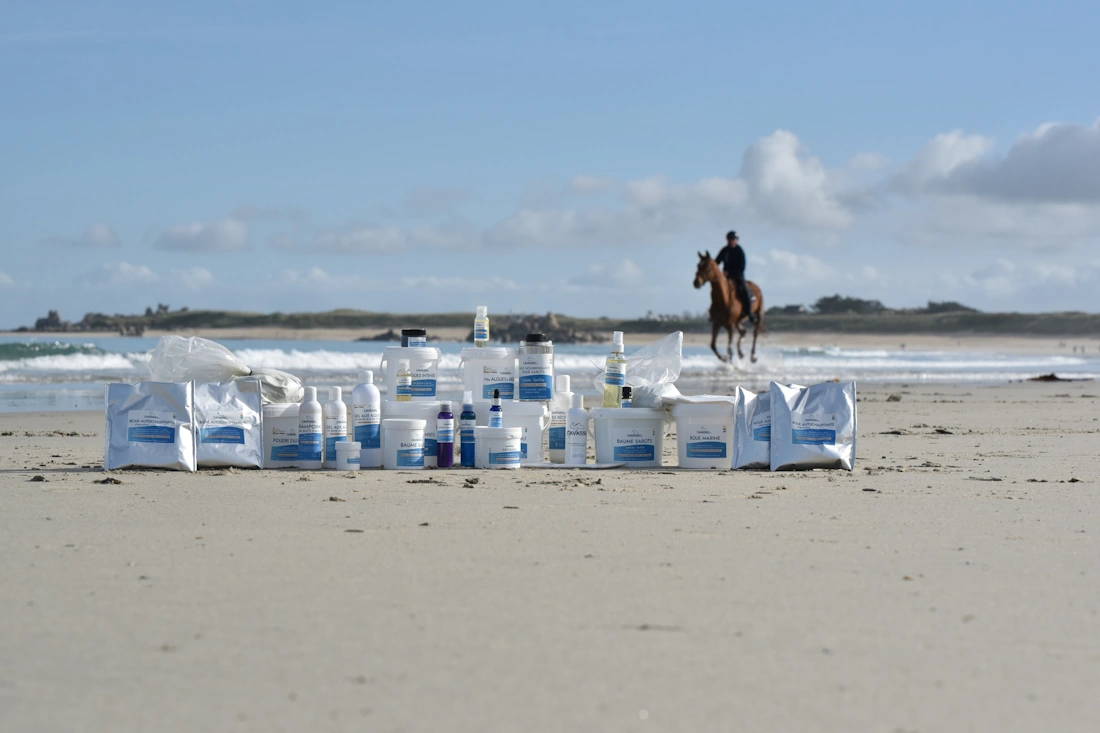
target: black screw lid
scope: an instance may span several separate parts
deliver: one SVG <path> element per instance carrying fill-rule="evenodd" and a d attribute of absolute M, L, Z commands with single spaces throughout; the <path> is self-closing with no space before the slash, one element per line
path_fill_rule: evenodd
<path fill-rule="evenodd" d="M 525 341 L 528 343 L 544 343 L 550 341 L 544 334 L 540 333 L 527 333 Z"/>

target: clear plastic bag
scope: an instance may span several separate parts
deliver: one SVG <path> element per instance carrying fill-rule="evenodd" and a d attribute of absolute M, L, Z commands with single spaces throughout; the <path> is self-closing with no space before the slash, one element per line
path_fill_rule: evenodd
<path fill-rule="evenodd" d="M 681 370 L 683 333 L 678 331 L 639 349 L 627 357 L 625 382 L 633 389 L 633 403 L 634 407 L 663 408 L 667 400 L 680 394 L 673 383 L 678 379 Z M 604 386 L 604 375 L 602 371 L 595 379 L 595 386 L 598 392 L 602 393 Z"/>
<path fill-rule="evenodd" d="M 179 383 L 193 381 L 202 383 L 227 381 L 243 377 L 254 377 L 260 380 L 264 404 L 279 403 L 296 403 L 301 401 L 305 392 L 299 379 L 291 374 L 275 369 L 251 369 L 223 345 L 198 337 L 162 336 L 153 351 L 150 360 L 150 377 L 152 381 Z"/>

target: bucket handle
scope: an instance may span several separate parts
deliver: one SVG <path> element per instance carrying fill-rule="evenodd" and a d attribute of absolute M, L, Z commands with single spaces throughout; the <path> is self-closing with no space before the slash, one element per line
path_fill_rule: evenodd
<path fill-rule="evenodd" d="M 551 421 L 551 417 L 550 410 L 544 408 L 544 413 L 539 417 L 540 423 L 540 431 L 545 432 Z"/>

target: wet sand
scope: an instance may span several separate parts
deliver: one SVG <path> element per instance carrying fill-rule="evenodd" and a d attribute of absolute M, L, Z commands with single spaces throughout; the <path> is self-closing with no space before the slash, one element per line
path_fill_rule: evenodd
<path fill-rule="evenodd" d="M 1100 725 L 1100 494 L 1100 384 L 1076 382 L 973 387 L 869 385 L 860 389 L 858 458 L 855 472 L 544 471 L 298 472 L 104 473 L 101 413 L 0 414 L 0 609 L 0 730 L 355 730 L 566 731 L 698 730 L 915 731 L 972 730 L 1096 731 Z"/>

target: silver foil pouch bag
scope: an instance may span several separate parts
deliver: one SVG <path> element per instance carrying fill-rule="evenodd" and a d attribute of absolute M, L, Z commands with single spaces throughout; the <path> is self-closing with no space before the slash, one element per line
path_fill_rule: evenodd
<path fill-rule="evenodd" d="M 735 408 L 733 450 L 733 469 L 768 469 L 770 465 L 771 431 L 771 391 L 755 394 L 738 386 L 735 395 Z"/>
<path fill-rule="evenodd" d="M 186 383 L 140 382 L 135 384 L 110 383 L 105 386 L 105 408 L 106 420 L 104 469 L 109 470 L 133 467 L 196 471 L 195 436 L 193 420 L 193 384 Z"/>
<path fill-rule="evenodd" d="M 262 393 L 260 380 L 255 378 L 239 378 L 230 381 L 195 384 L 194 412 L 197 435 L 197 463 L 199 467 L 222 467 L 263 468 L 263 452 Z"/>
<path fill-rule="evenodd" d="M 855 382 L 828 382 L 807 387 L 787 386 L 772 382 L 770 387 L 772 415 L 770 452 L 770 466 L 772 471 L 797 469 L 830 468 L 854 469 L 857 433 L 856 390 Z"/>

